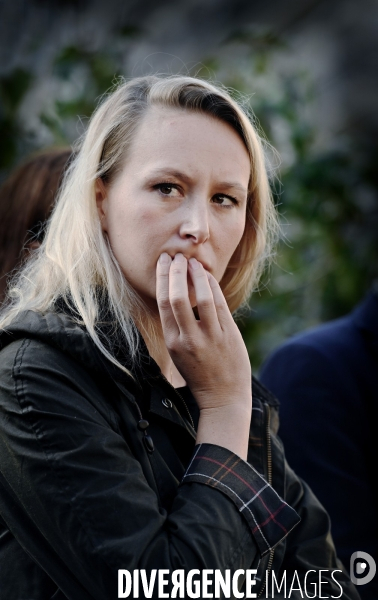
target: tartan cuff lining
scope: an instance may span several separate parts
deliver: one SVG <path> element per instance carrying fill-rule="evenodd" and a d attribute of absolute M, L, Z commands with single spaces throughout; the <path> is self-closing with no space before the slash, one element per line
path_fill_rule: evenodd
<path fill-rule="evenodd" d="M 299 523 L 300 519 L 294 509 L 290 507 L 252 466 L 235 454 L 225 448 L 212 444 L 201 444 L 195 447 L 194 455 L 182 480 L 182 484 L 193 482 L 204 484 L 217 489 L 229 497 L 246 520 L 262 556 L 271 550 Z"/>

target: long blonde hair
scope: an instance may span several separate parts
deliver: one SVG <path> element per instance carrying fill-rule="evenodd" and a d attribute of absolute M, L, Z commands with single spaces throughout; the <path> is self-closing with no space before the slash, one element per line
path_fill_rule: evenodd
<path fill-rule="evenodd" d="M 0 328 L 7 327 L 23 309 L 44 312 L 54 310 L 57 299 L 63 299 L 70 307 L 78 322 L 84 325 L 96 345 L 105 356 L 125 371 L 99 333 L 105 297 L 114 332 L 127 346 L 132 360 L 138 356 L 138 337 L 134 316 L 143 314 L 144 308 L 140 298 L 124 277 L 101 228 L 95 200 L 95 182 L 100 177 L 106 185 L 113 181 L 127 157 L 128 150 L 143 117 L 150 106 L 163 106 L 201 112 L 230 124 L 244 142 L 250 157 L 251 169 L 245 231 L 220 283 L 230 309 L 233 313 L 247 300 L 258 281 L 267 259 L 270 257 L 278 226 L 268 179 L 262 140 L 245 110 L 221 87 L 197 78 L 178 76 L 169 77 L 147 76 L 121 83 L 102 101 L 93 115 L 73 162 L 67 171 L 41 247 L 13 281 L 8 292 L 10 300 L 0 320 Z"/>

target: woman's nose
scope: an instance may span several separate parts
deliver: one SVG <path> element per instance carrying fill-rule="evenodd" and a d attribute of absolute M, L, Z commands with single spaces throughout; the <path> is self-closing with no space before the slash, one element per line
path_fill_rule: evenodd
<path fill-rule="evenodd" d="M 208 240 L 210 236 L 208 207 L 208 203 L 203 202 L 193 201 L 185 210 L 180 228 L 180 235 L 182 238 L 191 239 L 193 243 L 200 244 Z"/>

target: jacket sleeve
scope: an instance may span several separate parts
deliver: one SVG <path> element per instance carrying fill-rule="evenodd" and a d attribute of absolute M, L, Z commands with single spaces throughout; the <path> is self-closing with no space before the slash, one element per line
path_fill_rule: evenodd
<path fill-rule="evenodd" d="M 140 463 L 134 457 L 129 443 L 113 426 L 105 402 L 98 402 L 99 389 L 86 371 L 66 355 L 39 342 L 25 340 L 12 344 L 2 351 L 0 375 L 0 510 L 10 530 L 23 548 L 51 577 L 67 597 L 74 600 L 117 598 L 117 569 L 170 569 L 246 569 L 258 561 L 262 534 L 271 548 L 284 536 L 274 527 L 266 526 L 267 510 L 272 514 L 278 509 L 278 519 L 288 520 L 290 529 L 298 519 L 295 513 L 249 465 L 223 448 L 206 444 L 199 448 L 178 491 L 169 514 L 159 506 L 156 495 L 144 478 Z"/>

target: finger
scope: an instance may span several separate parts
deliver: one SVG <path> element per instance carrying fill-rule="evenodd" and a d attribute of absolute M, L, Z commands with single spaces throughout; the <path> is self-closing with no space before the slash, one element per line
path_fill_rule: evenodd
<path fill-rule="evenodd" d="M 217 314 L 219 323 L 222 329 L 230 322 L 230 318 L 233 322 L 233 318 L 228 306 L 220 285 L 210 272 L 206 272 L 211 290 L 213 295 L 214 300 L 214 304 Z"/>
<path fill-rule="evenodd" d="M 179 328 L 181 332 L 188 332 L 188 330 L 196 321 L 191 306 L 189 296 L 187 278 L 187 259 L 180 253 L 175 255 L 170 267 L 169 280 L 169 298 L 173 313 Z"/>
<path fill-rule="evenodd" d="M 163 253 L 158 259 L 156 271 L 156 297 L 164 335 L 178 335 L 179 331 L 177 323 L 172 310 L 169 295 L 169 278 L 170 268 L 172 261 L 171 257 L 167 253 Z"/>
<path fill-rule="evenodd" d="M 214 302 L 214 298 L 207 275 L 207 273 L 202 264 L 193 257 L 189 261 L 189 271 L 196 297 L 196 304 L 201 324 L 204 328 L 210 331 L 215 329 L 219 329 L 219 322 Z"/>

